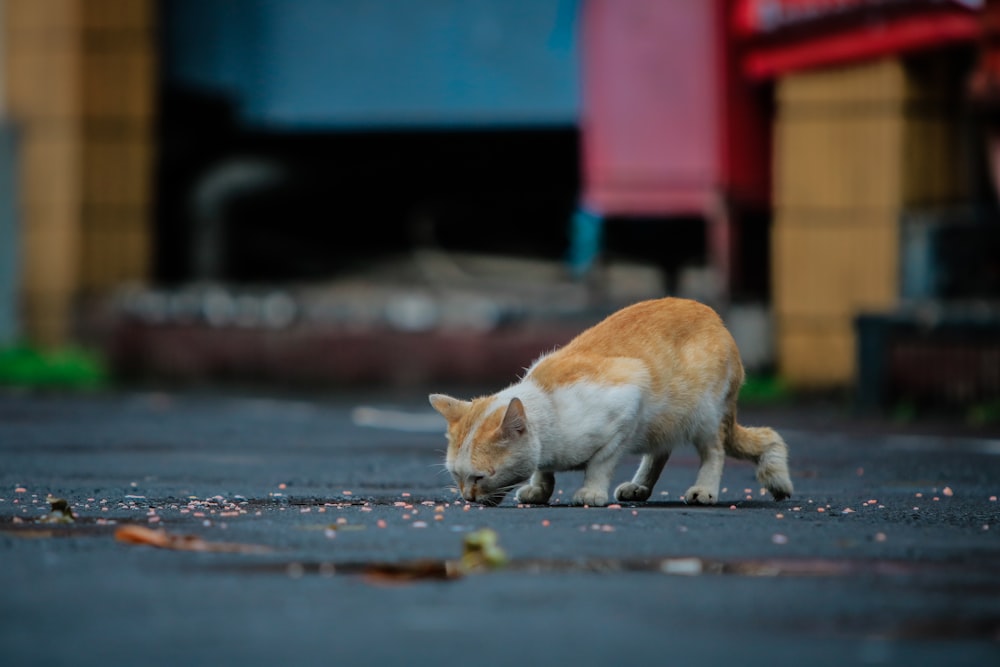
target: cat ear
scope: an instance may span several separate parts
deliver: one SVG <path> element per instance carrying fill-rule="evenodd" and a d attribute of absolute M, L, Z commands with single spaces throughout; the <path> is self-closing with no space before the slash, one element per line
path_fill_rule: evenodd
<path fill-rule="evenodd" d="M 500 428 L 502 433 L 505 437 L 520 436 L 525 432 L 527 424 L 526 416 L 523 404 L 517 397 L 511 399 L 504 416 Z"/>
<path fill-rule="evenodd" d="M 472 404 L 471 402 L 461 400 L 442 394 L 430 394 L 429 399 L 430 403 L 434 409 L 444 416 L 449 423 L 455 422 L 462 418 L 468 411 Z"/>

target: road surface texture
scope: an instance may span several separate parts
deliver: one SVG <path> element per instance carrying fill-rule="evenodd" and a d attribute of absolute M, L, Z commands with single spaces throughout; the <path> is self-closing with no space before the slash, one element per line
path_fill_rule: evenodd
<path fill-rule="evenodd" d="M 762 495 L 748 464 L 729 461 L 718 506 L 688 507 L 679 498 L 694 479 L 697 461 L 693 449 L 676 452 L 654 493 L 654 502 L 610 508 L 518 507 L 510 497 L 497 509 L 466 505 L 457 498 L 443 469 L 444 423 L 426 404 L 426 394 L 283 397 L 233 393 L 111 392 L 85 396 L 0 393 L 0 664 L 5 665 L 525 665 L 997 665 L 1000 656 L 1000 439 L 939 429 L 903 431 L 834 413 L 816 419 L 793 412 L 743 413 L 741 422 L 779 427 L 790 445 L 796 496 L 779 504 Z M 483 529 L 494 530 L 499 550 L 485 559 L 461 561 Z M 557 476 L 557 499 L 568 499 L 582 477 L 575 473 Z M 635 459 L 627 459 L 616 476 L 629 479 Z M 65 500 L 75 520 L 66 519 L 56 498 Z"/>

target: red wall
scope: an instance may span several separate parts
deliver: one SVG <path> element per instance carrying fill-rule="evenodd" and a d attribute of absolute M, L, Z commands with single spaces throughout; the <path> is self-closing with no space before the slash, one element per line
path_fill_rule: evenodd
<path fill-rule="evenodd" d="M 767 110 L 768 91 L 745 80 L 739 72 L 739 52 L 729 35 L 731 0 L 629 0 L 587 0 L 582 17 L 582 114 L 584 181 L 584 206 L 604 215 L 700 215 L 712 210 L 722 196 L 736 204 L 765 205 L 769 196 L 769 118 Z"/>

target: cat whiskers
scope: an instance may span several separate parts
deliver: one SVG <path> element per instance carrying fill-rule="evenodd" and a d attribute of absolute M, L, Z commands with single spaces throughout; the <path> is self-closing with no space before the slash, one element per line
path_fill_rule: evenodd
<path fill-rule="evenodd" d="M 496 492 L 508 493 L 518 488 L 524 484 L 524 482 L 516 482 L 503 486 L 497 487 Z"/>
<path fill-rule="evenodd" d="M 434 463 L 432 464 L 428 464 L 428 468 L 436 468 L 437 475 L 444 473 L 449 475 L 451 474 L 447 467 L 447 463 Z"/>
<path fill-rule="evenodd" d="M 505 499 L 509 492 L 521 486 L 522 482 L 516 482 L 510 484 L 499 486 L 493 489 L 480 500 L 478 501 L 484 505 L 491 506 L 497 506 Z"/>

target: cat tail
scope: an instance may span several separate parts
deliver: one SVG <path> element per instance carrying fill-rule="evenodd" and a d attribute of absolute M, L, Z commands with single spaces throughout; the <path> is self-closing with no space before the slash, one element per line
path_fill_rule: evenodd
<path fill-rule="evenodd" d="M 777 500 L 782 500 L 791 496 L 794 490 L 790 477 L 787 460 L 788 450 L 786 443 L 776 431 L 768 427 L 744 427 L 736 423 L 734 415 L 727 418 L 728 424 L 724 424 L 724 444 L 727 455 L 741 459 L 750 460 L 756 464 L 756 478 L 772 495 Z"/>

